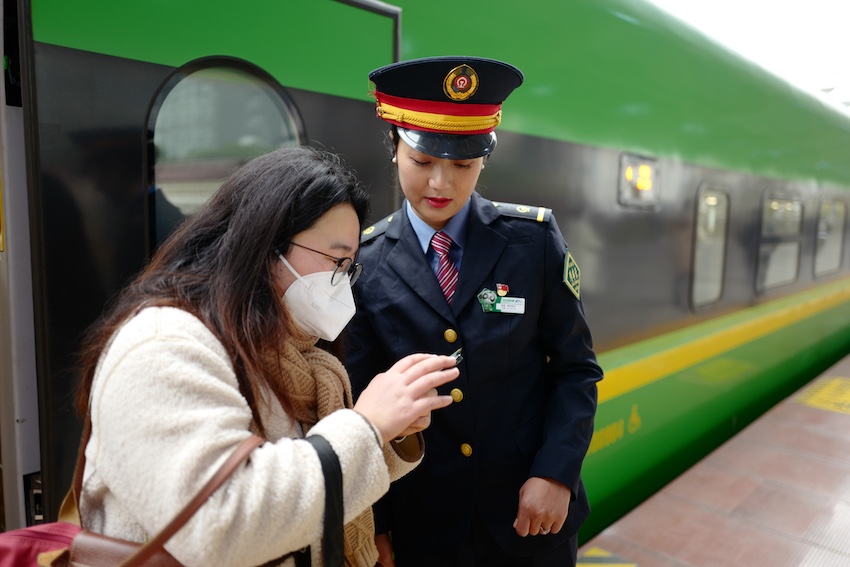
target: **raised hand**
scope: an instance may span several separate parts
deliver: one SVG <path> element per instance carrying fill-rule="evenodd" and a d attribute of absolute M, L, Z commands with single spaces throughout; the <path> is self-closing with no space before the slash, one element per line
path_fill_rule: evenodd
<path fill-rule="evenodd" d="M 354 408 L 371 422 L 379 431 L 385 443 L 402 434 L 408 434 L 425 428 L 430 422 L 430 412 L 445 407 L 452 403 L 451 396 L 436 394 L 436 387 L 455 379 L 459 374 L 454 357 L 417 353 L 402 358 L 384 373 L 378 374 L 361 394 Z"/>

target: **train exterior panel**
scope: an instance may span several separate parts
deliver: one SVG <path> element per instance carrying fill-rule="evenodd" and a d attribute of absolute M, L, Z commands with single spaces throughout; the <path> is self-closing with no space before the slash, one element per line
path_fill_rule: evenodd
<path fill-rule="evenodd" d="M 383 145 L 386 134 L 369 98 L 368 71 L 395 60 L 426 56 L 468 54 L 503 59 L 523 69 L 527 81 L 505 104 L 498 145 L 480 182 L 488 199 L 551 207 L 582 270 L 582 295 L 604 371 L 595 434 L 584 472 L 594 512 L 580 537 L 594 535 L 850 349 L 850 260 L 847 246 L 850 118 L 722 48 L 647 3 L 621 0 L 487 2 L 334 0 L 258 1 L 239 11 L 223 0 L 127 3 L 91 0 L 84 7 L 59 0 L 4 1 L 4 44 L 10 57 L 4 89 L 2 219 L 6 239 L 0 258 L 4 311 L 0 420 L 6 529 L 54 517 L 70 479 L 81 423 L 70 408 L 76 347 L 81 333 L 136 271 L 168 230 L 158 223 L 172 209 L 188 215 L 225 171 L 259 152 L 283 144 L 313 144 L 341 153 L 371 191 L 374 221 L 396 209 L 400 198 Z M 213 156 L 203 142 L 222 139 Z"/>

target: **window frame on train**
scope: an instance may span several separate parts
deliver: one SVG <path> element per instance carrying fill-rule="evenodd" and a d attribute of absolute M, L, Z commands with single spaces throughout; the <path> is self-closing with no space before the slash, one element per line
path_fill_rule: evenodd
<path fill-rule="evenodd" d="M 845 243 L 847 232 L 847 204 L 838 198 L 823 196 L 819 203 L 813 264 L 813 274 L 815 279 L 826 277 L 839 273 L 842 269 L 845 251 Z M 841 219 L 836 219 L 830 224 L 824 219 L 825 213 L 824 208 L 830 204 L 835 208 L 842 210 Z M 836 262 L 824 265 L 823 252 L 829 248 L 830 241 L 838 247 L 834 254 Z M 832 230 L 836 226 L 840 232 Z"/>
<path fill-rule="evenodd" d="M 629 153 L 621 153 L 620 158 L 618 184 L 618 202 L 623 208 L 648 211 L 656 211 L 660 208 L 661 198 L 661 183 L 658 159 Z"/>
<path fill-rule="evenodd" d="M 149 247 L 153 249 L 160 244 L 184 217 L 191 214 L 212 196 L 229 172 L 253 158 L 283 146 L 303 145 L 307 139 L 303 118 L 291 96 L 270 74 L 254 64 L 233 57 L 205 57 L 185 64 L 169 75 L 152 99 L 147 121 L 146 186 L 151 188 L 148 209 Z M 186 140 L 192 142 L 193 126 L 202 131 L 193 140 L 205 140 L 207 147 L 186 147 L 182 152 L 190 156 L 188 160 L 173 157 L 168 164 L 161 162 L 164 145 L 163 131 L 168 135 L 168 127 Z M 200 120 L 191 120 L 192 113 L 169 111 L 169 104 L 181 104 L 173 96 L 178 93 L 187 98 L 182 104 L 201 108 L 203 115 Z M 234 103 L 241 92 L 241 96 L 251 95 L 256 116 L 247 116 L 251 105 Z M 271 133 L 273 118 L 269 113 L 278 110 L 280 132 Z M 162 124 L 160 120 L 173 120 L 169 115 L 185 120 L 186 124 Z M 196 98 L 190 102 L 184 89 L 194 87 Z M 242 132 L 237 139 L 228 130 L 238 125 Z M 208 145 L 214 139 L 227 140 L 226 144 Z M 259 135 L 259 130 L 265 130 L 265 139 Z M 183 195 L 179 194 L 178 186 L 182 186 Z"/>
<path fill-rule="evenodd" d="M 722 300 L 725 289 L 726 261 L 727 257 L 731 214 L 731 199 L 729 191 L 712 184 L 704 184 L 699 187 L 696 193 L 694 219 L 690 297 L 691 309 L 696 311 L 718 303 Z M 717 213 L 722 210 L 722 215 Z M 722 226 L 717 225 L 722 221 Z"/>
<path fill-rule="evenodd" d="M 754 285 L 756 294 L 761 295 L 773 289 L 795 284 L 799 279 L 803 244 L 806 207 L 803 198 L 795 192 L 767 189 L 763 193 L 759 209 L 759 230 Z M 788 260 L 793 260 L 793 266 L 788 265 Z M 780 260 L 779 264 L 770 260 L 774 259 Z"/>

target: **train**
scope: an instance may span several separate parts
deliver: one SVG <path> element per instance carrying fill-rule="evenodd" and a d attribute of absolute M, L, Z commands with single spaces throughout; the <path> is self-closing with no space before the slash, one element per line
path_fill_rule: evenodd
<path fill-rule="evenodd" d="M 82 425 L 72 406 L 79 339 L 175 226 L 213 193 L 229 170 L 260 154 L 285 145 L 314 145 L 340 154 L 370 191 L 373 222 L 396 210 L 401 201 L 367 79 L 369 71 L 397 60 L 439 55 L 471 55 L 504 60 L 522 69 L 526 81 L 504 104 L 497 145 L 480 180 L 479 192 L 491 200 L 551 209 L 581 270 L 581 295 L 605 378 L 600 382 L 595 431 L 583 472 L 593 511 L 579 535 L 585 542 L 850 351 L 850 262 L 848 242 L 850 115 L 815 95 L 804 92 L 643 0 L 429 0 L 257 0 L 236 8 L 232 1 L 3 0 L 4 80 L 0 113 L 0 450 L 3 530 L 53 520 L 70 482 Z"/>

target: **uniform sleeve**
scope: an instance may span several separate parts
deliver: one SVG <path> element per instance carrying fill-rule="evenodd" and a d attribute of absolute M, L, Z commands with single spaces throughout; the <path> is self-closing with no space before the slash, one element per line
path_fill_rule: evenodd
<path fill-rule="evenodd" d="M 546 367 L 546 382 L 549 389 L 545 413 L 544 440 L 535 457 L 530 476 L 549 477 L 564 483 L 576 494 L 580 483 L 580 471 L 591 440 L 597 403 L 597 383 L 603 375 L 595 357 L 590 329 L 580 300 L 567 284 L 567 247 L 554 217 L 548 223 L 544 264 L 544 300 L 540 316 L 540 331 L 549 361 Z M 580 290 L 580 282 L 573 281 L 572 285 Z"/>
<path fill-rule="evenodd" d="M 141 337 L 132 337 L 133 325 L 113 342 L 96 376 L 91 403 L 93 433 L 87 449 L 86 486 L 90 502 L 105 501 L 104 532 L 122 537 L 137 524 L 147 536 L 157 533 L 186 504 L 241 440 L 250 434 L 252 416 L 222 347 L 198 320 L 188 334 L 173 333 L 174 319 L 150 322 L 157 330 Z M 302 440 L 286 438 L 256 448 L 249 458 L 165 546 L 183 565 L 259 565 L 320 540 L 326 490 L 320 462 L 312 445 Z M 344 515 L 346 523 L 372 504 L 390 487 L 387 466 L 370 425 L 352 410 L 340 410 L 319 421 L 309 432 L 327 438 L 339 458 L 343 474 Z"/>

